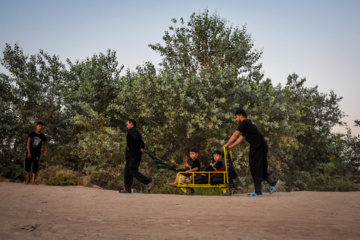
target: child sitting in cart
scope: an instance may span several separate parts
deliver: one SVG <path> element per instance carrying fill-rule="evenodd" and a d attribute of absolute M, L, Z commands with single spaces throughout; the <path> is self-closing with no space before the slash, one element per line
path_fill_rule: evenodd
<path fill-rule="evenodd" d="M 180 174 L 179 180 L 179 184 L 190 184 L 192 181 L 192 176 L 191 172 L 201 171 L 200 170 L 200 162 L 198 158 L 198 152 L 197 148 L 190 148 L 189 153 L 189 155 L 192 161 L 192 163 L 190 163 L 190 161 L 189 160 L 185 162 L 185 167 L 187 168 L 183 171 L 187 173 L 184 173 Z M 177 182 L 177 177 L 174 182 L 175 183 L 171 183 L 168 185 L 176 187 L 178 183 Z"/>
<path fill-rule="evenodd" d="M 217 150 L 212 153 L 213 155 L 214 163 L 210 163 L 205 169 L 205 171 L 211 172 L 214 171 L 225 171 L 224 165 L 223 162 L 223 153 L 219 150 Z M 199 184 L 207 184 L 208 182 L 208 174 L 204 174 L 206 173 L 202 174 L 201 173 L 201 178 L 199 178 L 195 179 L 196 183 Z M 218 175 L 220 173 L 212 173 L 210 176 L 210 181 L 212 180 L 214 176 Z"/>

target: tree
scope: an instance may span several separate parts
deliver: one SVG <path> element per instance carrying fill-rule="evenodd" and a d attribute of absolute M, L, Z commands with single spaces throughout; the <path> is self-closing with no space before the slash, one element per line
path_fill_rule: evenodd
<path fill-rule="evenodd" d="M 339 109 L 339 103 L 342 98 L 337 96 L 332 90 L 329 94 L 320 93 L 316 87 L 308 88 L 304 86 L 306 79 L 299 79 L 298 75 L 293 74 L 288 77 L 288 82 L 284 89 L 288 97 L 288 101 L 293 104 L 297 104 L 297 110 L 301 116 L 298 121 L 305 125 L 301 129 L 301 133 L 296 137 L 299 144 L 299 148 L 293 152 L 291 160 L 288 163 L 288 169 L 285 174 L 286 175 L 289 189 L 299 189 L 304 190 L 314 186 L 307 186 L 308 181 L 312 178 L 316 179 L 320 177 L 322 172 L 321 167 L 330 162 L 333 155 L 331 148 L 335 140 L 331 132 L 331 128 L 338 124 L 342 124 L 341 120 L 345 114 Z"/>
<path fill-rule="evenodd" d="M 16 179 L 22 176 L 22 170 L 26 147 L 27 134 L 34 129 L 34 123 L 39 120 L 46 122 L 46 131 L 48 139 L 51 143 L 50 148 L 61 142 L 63 117 L 61 112 L 61 108 L 63 100 L 61 88 L 63 83 L 64 65 L 60 63 L 58 56 L 52 56 L 41 50 L 39 54 L 28 56 L 24 55 L 22 50 L 16 43 L 13 48 L 7 43 L 0 63 L 9 71 L 10 76 L 3 74 L 0 75 L 2 101 L 4 102 L 1 120 L 2 141 L 0 153 L 1 153 L 1 170 L 6 177 L 10 177 Z"/>
<path fill-rule="evenodd" d="M 317 87 L 305 87 L 306 79 L 300 79 L 297 74 L 290 75 L 285 86 L 274 86 L 271 79 L 265 79 L 258 62 L 263 52 L 253 49 L 254 43 L 246 29 L 229 26 L 227 21 L 206 9 L 198 14 L 193 13 L 186 24 L 182 17 L 178 28 L 176 19 L 172 19 L 173 24 L 163 37 L 166 45 L 156 44 L 149 46 L 164 57 L 159 70 L 149 61 L 132 72 L 129 70 L 121 76 L 123 66 L 119 66 L 115 52 L 110 50 L 74 63 L 68 60 L 68 67 L 61 63 L 57 56 L 52 56 L 41 50 L 39 54 L 26 56 L 16 43 L 13 48 L 7 44 L 1 63 L 11 74 L 0 74 L 0 111 L 0 131 L 3 137 L 0 147 L 0 171 L 3 176 L 15 179 L 21 178 L 26 138 L 36 120 L 40 119 L 46 122 L 46 128 L 52 155 L 48 160 L 49 165 L 61 164 L 90 175 L 96 183 L 109 188 L 115 188 L 121 181 L 121 174 L 125 161 L 124 154 L 126 146 L 126 121 L 130 118 L 136 119 L 148 151 L 173 165 L 182 166 L 189 147 L 198 146 L 203 166 L 210 161 L 212 152 L 222 146 L 236 128 L 234 113 L 239 108 L 246 109 L 250 118 L 257 124 L 265 136 L 270 148 L 268 156 L 270 170 L 283 181 L 287 190 L 344 190 L 355 189 L 359 169 L 358 138 L 347 135 L 331 134 L 331 128 L 337 124 L 342 124 L 341 119 L 344 115 L 339 106 L 340 98 L 333 92 L 325 94 L 318 91 Z M 249 179 L 248 160 L 249 145 L 244 144 L 234 150 L 235 163 L 245 183 Z M 150 159 L 142 164 L 145 174 L 155 174 L 155 168 Z"/>
<path fill-rule="evenodd" d="M 164 57 L 161 65 L 166 69 L 170 69 L 184 77 L 190 77 L 198 75 L 202 72 L 216 72 L 218 68 L 225 68 L 229 66 L 234 66 L 237 74 L 261 70 L 261 65 L 255 65 L 261 56 L 262 52 L 258 50 L 253 50 L 254 45 L 250 34 L 247 33 L 245 25 L 242 29 L 237 27 L 227 26 L 227 21 L 220 18 L 217 13 L 210 15 L 208 9 L 206 9 L 198 14 L 194 13 L 191 15 L 190 20 L 185 24 L 184 18 L 180 18 L 181 27 L 177 27 L 178 19 L 171 19 L 175 26 L 170 26 L 169 29 L 172 33 L 166 30 L 163 39 L 165 42 L 165 47 L 158 43 L 148 45 L 154 50 L 158 52 Z"/>

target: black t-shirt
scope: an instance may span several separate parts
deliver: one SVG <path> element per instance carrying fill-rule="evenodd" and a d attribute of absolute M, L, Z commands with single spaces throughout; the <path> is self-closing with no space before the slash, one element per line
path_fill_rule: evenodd
<path fill-rule="evenodd" d="M 263 136 L 258 127 L 249 119 L 245 119 L 239 123 L 237 130 L 241 132 L 241 134 L 245 137 L 246 141 L 247 141 L 251 144 L 256 138 L 261 137 L 263 138 Z"/>
<path fill-rule="evenodd" d="M 223 166 L 223 165 L 222 161 L 217 161 L 214 166 L 215 169 L 218 170 Z"/>
<path fill-rule="evenodd" d="M 195 159 L 192 163 L 191 169 L 193 169 L 197 167 L 199 169 L 196 171 L 200 171 L 200 163 L 199 159 Z"/>
<path fill-rule="evenodd" d="M 38 134 L 35 132 L 31 132 L 28 137 L 31 138 L 30 147 L 30 151 L 32 154 L 39 155 L 41 154 L 41 151 L 42 143 L 47 140 L 44 134 L 42 133 Z"/>

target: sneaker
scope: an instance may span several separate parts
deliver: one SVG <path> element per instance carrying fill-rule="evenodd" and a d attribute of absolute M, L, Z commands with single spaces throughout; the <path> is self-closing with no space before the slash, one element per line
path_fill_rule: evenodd
<path fill-rule="evenodd" d="M 278 180 L 274 186 L 270 186 L 270 194 L 272 194 L 276 189 L 279 183 L 279 182 Z"/>
<path fill-rule="evenodd" d="M 257 194 L 254 192 L 249 194 L 248 193 L 248 197 L 262 197 L 265 195 L 261 194 Z"/>
<path fill-rule="evenodd" d="M 125 190 L 119 190 L 119 193 L 130 193 L 132 192 L 128 192 L 128 191 L 124 189 Z"/>

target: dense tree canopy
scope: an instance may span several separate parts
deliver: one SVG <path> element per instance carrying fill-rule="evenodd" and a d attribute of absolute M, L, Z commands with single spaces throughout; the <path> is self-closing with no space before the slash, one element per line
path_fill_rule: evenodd
<path fill-rule="evenodd" d="M 320 93 L 316 87 L 305 87 L 306 79 L 300 79 L 297 74 L 289 75 L 287 84 L 274 86 L 270 79 L 264 79 L 260 62 L 262 51 L 254 48 L 253 40 L 245 27 L 233 27 L 225 20 L 205 9 L 202 13 L 193 13 L 187 23 L 182 17 L 178 26 L 178 20 L 172 19 L 173 24 L 163 37 L 165 46 L 159 43 L 148 45 L 163 57 L 159 70 L 150 62 L 122 74 L 123 66 L 119 66 L 115 51 L 100 53 L 82 61 L 61 63 L 58 56 L 51 56 L 41 49 L 38 54 L 29 56 L 24 54 L 20 46 L 7 44 L 3 52 L 1 63 L 10 74 L 0 73 L 1 108 L 0 123 L 1 140 L 0 145 L 0 175 L 14 180 L 23 178 L 23 160 L 25 156 L 27 134 L 34 129 L 34 123 L 40 119 L 46 123 L 45 133 L 49 139 L 50 155 L 42 167 L 58 165 L 78 171 L 91 177 L 93 182 L 113 189 L 121 183 L 126 135 L 126 120 L 130 118 L 136 119 L 146 144 L 146 149 L 172 165 L 180 166 L 187 157 L 187 148 L 194 146 L 199 147 L 202 165 L 209 163 L 213 150 L 221 148 L 236 128 L 234 113 L 238 108 L 246 109 L 250 117 L 259 127 L 269 143 L 269 166 L 271 171 L 284 182 L 286 190 L 347 190 L 356 189 L 359 179 L 359 138 L 348 134 L 344 135 L 331 133 L 331 128 L 341 123 L 344 114 L 339 108 L 340 98 L 334 92 Z M 248 171 L 248 145 L 244 144 L 233 151 L 236 157 L 235 163 L 245 183 L 250 184 L 250 175 Z M 156 171 L 151 161 L 144 160 L 142 166 L 149 175 L 155 175 Z"/>

